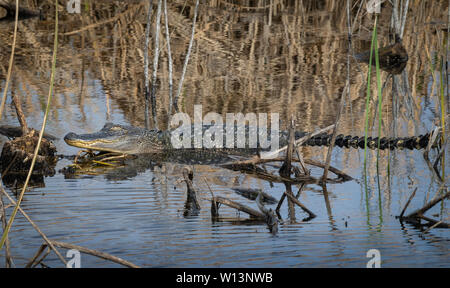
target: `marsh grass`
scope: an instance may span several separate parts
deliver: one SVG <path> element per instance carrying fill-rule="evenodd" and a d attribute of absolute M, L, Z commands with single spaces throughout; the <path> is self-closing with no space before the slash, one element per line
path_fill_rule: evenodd
<path fill-rule="evenodd" d="M 378 132 L 377 155 L 376 164 L 377 176 L 377 180 L 378 190 L 379 194 L 381 195 L 380 178 L 379 179 L 380 172 L 379 170 L 380 152 L 381 126 L 382 126 L 382 103 L 383 99 L 382 95 L 381 74 L 380 70 L 379 57 L 378 49 L 379 47 L 378 43 L 377 26 L 375 26 L 374 31 L 375 37 L 374 35 L 375 56 L 376 72 L 378 103 Z M 380 205 L 381 207 L 381 197 L 380 195 Z M 376 19 L 376 24 L 378 24 L 377 21 Z M 367 144 L 365 142 L 365 147 Z"/>
<path fill-rule="evenodd" d="M 382 121 L 382 103 L 383 99 L 382 94 L 381 74 L 378 49 L 379 50 L 377 29 L 378 23 L 378 16 L 376 13 L 374 23 L 374 27 L 372 32 L 371 47 L 369 59 L 367 82 L 366 102 L 365 119 L 364 151 L 364 169 L 363 173 L 366 199 L 366 205 L 368 209 L 367 165 L 367 156 L 368 145 L 367 147 L 369 128 L 370 103 L 371 95 L 371 78 L 373 55 L 375 59 L 375 64 L 376 80 L 378 104 L 377 111 L 378 109 L 378 140 L 377 145 L 376 168 L 378 195 L 378 202 L 380 225 L 383 221 L 382 212 L 382 203 L 380 179 L 380 172 L 379 168 L 380 156 L 380 145 Z"/>
<path fill-rule="evenodd" d="M 31 164 L 25 181 L 20 194 L 17 200 L 17 203 L 10 217 L 6 228 L 3 233 L 0 243 L 0 250 L 2 249 L 12 225 L 22 200 L 32 174 L 37 157 L 41 144 L 46 125 L 49 112 L 52 100 L 53 91 L 53 87 L 55 76 L 56 59 L 58 44 L 58 9 L 55 9 L 55 20 L 54 41 L 53 54 L 51 68 L 50 85 L 47 99 L 47 103 L 46 107 L 43 121 L 39 136 L 38 142 L 36 146 Z M 55 0 L 55 7 L 58 7 L 58 2 Z M 17 18 L 17 12 L 16 15 Z"/>
<path fill-rule="evenodd" d="M 368 155 L 367 154 L 368 150 L 367 143 L 368 137 L 369 121 L 370 109 L 371 87 L 371 79 L 372 65 L 373 53 L 376 42 L 376 30 L 378 22 L 378 16 L 376 15 L 375 17 L 373 30 L 372 35 L 370 51 L 368 67 L 367 83 L 366 98 L 365 110 L 364 141 L 364 169 L 363 173 L 366 193 L 367 193 L 367 159 Z"/>
<path fill-rule="evenodd" d="M 441 124 L 442 130 L 441 139 L 441 143 L 444 144 L 446 139 L 445 135 L 446 125 L 445 119 L 446 117 L 446 110 L 444 88 L 444 62 L 446 59 L 441 53 L 440 65 L 440 69 L 439 73 L 440 77 L 440 90 L 440 95 L 439 99 L 440 99 Z M 441 161 L 442 171 L 442 179 L 445 179 L 445 147 L 442 148 L 444 149 Z M 445 36 L 443 40 L 444 44 L 443 47 L 447 47 L 447 43 L 445 43 L 447 39 Z M 449 52 L 445 50 L 446 54 Z"/>

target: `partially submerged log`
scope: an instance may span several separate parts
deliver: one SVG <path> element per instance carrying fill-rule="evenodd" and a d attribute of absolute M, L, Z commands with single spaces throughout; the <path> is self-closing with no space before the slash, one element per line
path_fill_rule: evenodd
<path fill-rule="evenodd" d="M 39 136 L 39 132 L 31 128 L 30 131 L 26 136 L 19 137 L 5 143 L 2 150 L 0 158 L 0 169 L 4 181 L 8 184 L 8 179 L 12 180 L 14 179 L 20 182 L 20 179 L 25 179 L 31 164 L 33 157 L 35 148 L 38 142 Z M 41 144 L 33 171 L 31 175 L 36 177 L 53 176 L 55 173 L 55 166 L 58 158 L 56 154 L 56 147 L 52 142 L 43 138 Z"/>
<path fill-rule="evenodd" d="M 259 209 L 264 213 L 265 217 L 266 224 L 267 224 L 269 229 L 272 234 L 276 234 L 278 231 L 278 219 L 275 213 L 272 209 L 267 209 L 264 205 L 262 199 L 262 193 L 259 193 L 257 197 L 256 202 L 257 204 Z"/>
<path fill-rule="evenodd" d="M 250 215 L 250 217 L 261 220 L 265 220 L 265 215 L 262 213 L 256 210 L 245 205 L 239 203 L 220 196 L 214 196 L 212 200 L 213 203 L 217 203 L 216 204 L 217 208 L 218 206 L 217 204 L 222 204 L 238 210 L 246 213 Z M 217 216 L 218 214 L 218 208 L 217 210 Z"/>
<path fill-rule="evenodd" d="M 261 201 L 266 204 L 276 204 L 278 201 L 272 196 L 264 192 L 260 189 L 253 189 L 236 187 L 232 188 L 235 192 L 244 197 L 251 200 L 256 200 L 259 195 L 261 195 Z"/>
<path fill-rule="evenodd" d="M 304 211 L 309 215 L 308 219 L 311 219 L 316 217 L 316 215 L 311 211 L 296 198 L 291 194 L 289 193 L 284 192 L 284 193 L 291 201 L 297 205 Z"/>
<path fill-rule="evenodd" d="M 301 184 L 301 183 L 320 184 L 324 180 L 305 174 L 296 175 L 296 176 L 292 178 L 274 174 L 266 171 L 256 165 L 274 162 L 282 162 L 286 160 L 283 158 L 263 159 L 256 157 L 249 160 L 237 161 L 230 163 L 222 164 L 221 167 L 235 171 L 238 171 L 254 175 L 255 177 L 272 182 L 282 183 Z M 353 178 L 337 168 L 330 166 L 328 170 L 339 176 L 334 179 L 328 177 L 325 182 L 336 183 L 346 182 L 353 179 Z M 303 163 L 320 168 L 325 168 L 325 164 L 309 159 L 303 159 Z M 300 160 L 294 158 L 290 161 L 300 163 Z"/>

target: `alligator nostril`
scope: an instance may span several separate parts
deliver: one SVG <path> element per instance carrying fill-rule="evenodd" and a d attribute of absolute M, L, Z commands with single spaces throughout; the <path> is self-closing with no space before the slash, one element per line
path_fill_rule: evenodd
<path fill-rule="evenodd" d="M 72 132 L 71 132 L 67 134 L 66 134 L 64 138 L 64 140 L 71 140 L 75 138 L 76 138 L 76 134 Z"/>

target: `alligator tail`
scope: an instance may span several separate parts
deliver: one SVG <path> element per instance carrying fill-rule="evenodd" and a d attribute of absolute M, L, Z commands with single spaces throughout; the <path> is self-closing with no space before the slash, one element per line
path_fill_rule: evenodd
<path fill-rule="evenodd" d="M 391 149 L 391 150 L 396 149 L 422 149 L 427 148 L 430 137 L 430 133 L 426 133 L 428 134 L 423 135 L 407 137 L 403 137 L 391 138 L 383 137 L 379 139 L 378 137 L 367 137 L 367 147 L 371 149 L 378 149 L 378 141 L 380 150 Z M 365 148 L 365 137 L 363 136 L 361 137 L 341 134 L 336 136 L 335 142 L 335 146 L 349 148 L 349 147 L 358 148 Z M 324 133 L 311 138 L 302 145 L 305 146 L 329 146 L 330 142 L 331 142 L 332 134 Z"/>

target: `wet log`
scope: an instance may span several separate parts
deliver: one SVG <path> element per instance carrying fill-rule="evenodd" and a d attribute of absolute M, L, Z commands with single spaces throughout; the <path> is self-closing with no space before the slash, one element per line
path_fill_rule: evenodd
<path fill-rule="evenodd" d="M 212 200 L 213 200 L 213 202 L 222 204 L 238 210 L 246 213 L 250 215 L 251 217 L 262 220 L 265 220 L 265 215 L 262 213 L 258 211 L 247 206 L 243 205 L 239 203 L 220 196 L 215 196 Z"/>
<path fill-rule="evenodd" d="M 402 210 L 402 211 L 399 217 L 401 218 L 399 219 L 403 218 L 403 216 L 405 212 L 411 201 L 415 195 L 416 191 L 417 191 L 417 187 L 416 187 L 412 194 L 411 194 L 404 207 Z"/>
<path fill-rule="evenodd" d="M 423 214 L 441 201 L 445 199 L 450 197 L 450 191 L 446 191 L 448 192 L 444 194 L 439 197 L 436 197 L 426 204 L 421 208 L 416 210 L 407 216 L 405 217 L 408 218 L 412 218 L 419 217 L 423 216 Z"/>
<path fill-rule="evenodd" d="M 252 174 L 259 178 L 272 182 L 285 183 L 297 184 L 305 182 L 310 183 L 318 183 L 323 182 L 322 180 L 312 176 L 308 175 L 298 175 L 294 178 L 289 178 L 272 174 L 265 171 L 261 168 L 256 165 L 263 164 L 273 162 L 282 162 L 286 159 L 280 157 L 269 159 L 262 159 L 258 157 L 253 158 L 248 160 L 234 162 L 220 165 L 221 167 L 235 171 L 238 171 Z M 338 179 L 333 179 L 327 178 L 326 182 L 338 183 L 353 180 L 353 178 L 347 174 L 340 170 L 332 166 L 330 166 L 328 170 L 332 172 L 338 176 Z M 303 159 L 304 163 L 310 165 L 315 166 L 321 168 L 325 168 L 325 164 L 309 159 Z M 292 162 L 300 162 L 300 160 L 295 159 L 291 159 Z"/>
<path fill-rule="evenodd" d="M 434 219 L 427 217 L 423 215 L 422 214 L 419 218 L 424 220 L 430 223 L 428 223 L 431 227 L 428 229 L 430 230 L 436 227 L 439 228 L 450 228 L 450 224 L 442 221 L 438 221 Z"/>
<path fill-rule="evenodd" d="M 10 175 L 17 175 L 18 179 L 21 174 L 26 175 L 31 165 L 35 148 L 38 142 L 39 134 L 36 130 L 32 129 L 26 136 L 19 137 L 5 143 L 0 156 L 0 170 L 3 176 Z M 43 176 L 53 176 L 55 173 L 55 166 L 58 158 L 56 154 L 56 147 L 52 142 L 45 139 L 42 139 L 41 145 L 37 157 L 35 165 L 33 170 L 32 175 Z"/>
<path fill-rule="evenodd" d="M 295 133 L 294 129 L 295 125 L 294 120 L 291 120 L 291 123 L 289 131 L 289 140 L 286 154 L 285 159 L 282 166 L 279 170 L 279 174 L 283 177 L 290 178 L 290 177 L 292 170 L 292 158 L 293 154 L 295 137 L 294 133 Z"/>
<path fill-rule="evenodd" d="M 279 222 L 277 217 L 272 209 L 267 209 L 264 205 L 262 199 L 262 193 L 259 193 L 256 200 L 258 207 L 263 214 L 264 212 L 265 217 L 266 225 L 267 223 L 269 229 L 272 234 L 276 234 L 278 231 L 278 222 Z"/>
<path fill-rule="evenodd" d="M 184 216 L 193 216 L 198 215 L 199 211 L 201 208 L 199 204 L 196 196 L 196 192 L 192 182 L 193 180 L 193 172 L 191 168 L 186 166 L 183 170 L 183 177 L 185 182 L 187 186 L 187 198 L 185 203 L 185 207 Z"/>
<path fill-rule="evenodd" d="M 297 205 L 304 211 L 309 214 L 309 218 L 315 218 L 316 216 L 313 212 L 309 210 L 306 206 L 302 204 L 299 200 L 289 193 L 284 192 L 284 196 L 285 194 L 291 201 Z"/>
<path fill-rule="evenodd" d="M 276 204 L 278 201 L 272 196 L 264 192 L 260 189 L 249 189 L 245 188 L 235 187 L 236 188 L 232 188 L 235 192 L 248 199 L 252 200 L 256 200 L 259 194 L 260 195 L 261 193 L 262 202 L 268 204 Z"/>

